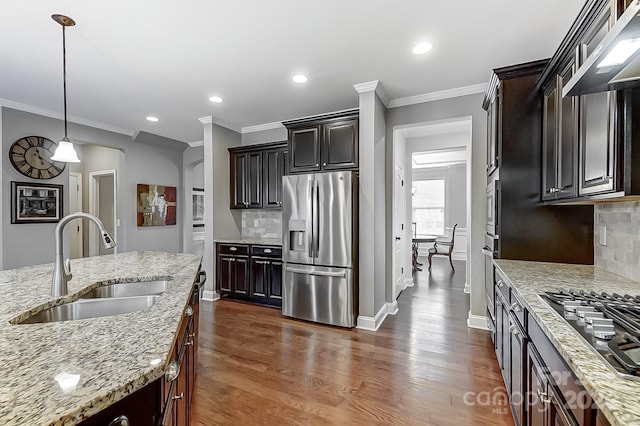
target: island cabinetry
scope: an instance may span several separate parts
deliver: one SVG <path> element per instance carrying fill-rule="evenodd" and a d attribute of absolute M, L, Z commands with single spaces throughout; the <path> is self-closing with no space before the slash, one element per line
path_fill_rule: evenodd
<path fill-rule="evenodd" d="M 241 300 L 278 307 L 282 306 L 282 250 L 281 246 L 272 245 L 216 243 L 216 252 L 217 278 L 216 287 L 221 297 Z"/>
<path fill-rule="evenodd" d="M 352 170 L 358 168 L 358 110 L 348 111 L 283 122 L 288 131 L 289 173 L 303 173 L 340 170 Z"/>
<path fill-rule="evenodd" d="M 229 148 L 230 174 L 230 209 L 282 208 L 282 177 L 285 173 L 287 150 L 285 142 L 275 142 L 277 143 L 262 144 L 239 147 Z"/>

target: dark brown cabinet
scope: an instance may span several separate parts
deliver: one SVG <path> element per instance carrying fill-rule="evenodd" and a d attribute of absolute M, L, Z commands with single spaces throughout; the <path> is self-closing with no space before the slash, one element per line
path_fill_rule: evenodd
<path fill-rule="evenodd" d="M 283 142 L 273 143 L 231 148 L 229 149 L 230 171 L 230 209 L 282 208 L 282 177 L 285 173 L 287 150 L 286 146 Z"/>
<path fill-rule="evenodd" d="M 262 245 L 230 244 L 217 243 L 216 247 L 217 257 L 217 289 L 222 297 L 237 299 L 268 305 L 280 307 L 282 303 L 282 263 L 281 259 L 282 251 L 281 246 Z"/>
<path fill-rule="evenodd" d="M 289 135 L 288 142 L 289 163 L 288 173 L 300 173 L 352 169 L 358 169 L 358 112 L 353 110 L 347 112 L 318 116 L 302 120 L 296 120 L 282 123 L 288 128 Z"/>
<path fill-rule="evenodd" d="M 497 85 L 492 87 L 492 92 L 490 96 L 488 96 L 485 108 L 487 112 L 487 176 L 491 176 L 498 167 L 498 141 L 500 137 L 499 128 L 499 122 L 500 100 L 499 85 Z"/>

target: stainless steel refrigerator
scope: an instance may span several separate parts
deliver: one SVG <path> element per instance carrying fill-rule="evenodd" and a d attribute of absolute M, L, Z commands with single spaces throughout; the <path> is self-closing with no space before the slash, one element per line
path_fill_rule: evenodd
<path fill-rule="evenodd" d="M 344 327 L 356 326 L 358 291 L 358 178 L 356 173 L 349 171 L 283 176 L 283 283 L 283 315 L 295 318 Z"/>

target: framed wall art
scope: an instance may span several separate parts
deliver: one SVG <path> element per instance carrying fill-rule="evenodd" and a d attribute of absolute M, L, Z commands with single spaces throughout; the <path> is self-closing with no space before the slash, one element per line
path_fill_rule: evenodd
<path fill-rule="evenodd" d="M 177 189 L 173 186 L 167 186 L 152 184 L 137 184 L 137 226 L 142 227 L 157 226 L 176 225 L 177 199 Z"/>
<path fill-rule="evenodd" d="M 54 223 L 59 221 L 63 215 L 63 185 L 47 184 L 11 181 L 11 224 L 39 223 Z"/>

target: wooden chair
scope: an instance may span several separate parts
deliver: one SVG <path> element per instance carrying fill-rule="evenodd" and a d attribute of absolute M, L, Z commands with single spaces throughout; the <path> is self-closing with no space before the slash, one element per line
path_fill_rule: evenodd
<path fill-rule="evenodd" d="M 457 225 L 456 223 L 451 230 L 450 240 L 442 239 L 437 239 L 433 248 L 428 249 L 428 256 L 429 270 L 431 270 L 432 261 L 432 257 L 437 255 L 446 256 L 448 257 L 452 270 L 455 272 L 454 266 L 452 262 L 452 253 L 454 248 L 455 236 L 455 232 Z"/>

